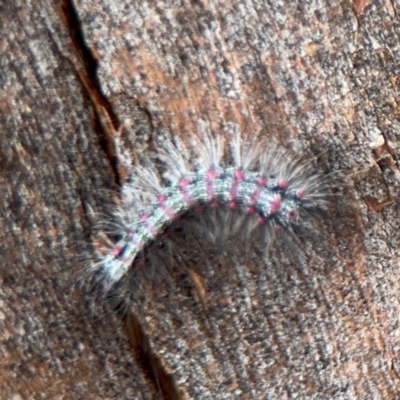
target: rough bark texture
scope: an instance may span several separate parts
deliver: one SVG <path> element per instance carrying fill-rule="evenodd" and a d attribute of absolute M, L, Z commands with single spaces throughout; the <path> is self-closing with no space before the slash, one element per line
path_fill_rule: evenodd
<path fill-rule="evenodd" d="M 218 2 L 196 1 L 38 1 L 0 2 L 0 169 L 1 252 L 0 323 L 1 345 L 0 392 L 3 399 L 73 398 L 122 399 L 183 398 L 187 399 L 282 398 L 400 399 L 400 329 L 399 322 L 400 242 L 398 189 L 400 180 L 398 160 L 400 152 L 399 119 L 400 30 L 398 2 L 249 1 Z M 195 269 L 197 291 L 175 284 L 172 291 L 155 282 L 145 289 L 145 302 L 133 304 L 124 321 L 110 311 L 96 315 L 75 285 L 84 265 L 81 255 L 90 237 L 88 210 L 104 211 L 104 189 L 116 190 L 124 179 L 114 148 L 113 137 L 119 131 L 132 158 L 153 145 L 155 136 L 166 134 L 186 139 L 199 130 L 199 119 L 207 121 L 212 131 L 223 132 L 236 126 L 247 137 L 258 131 L 309 157 L 317 156 L 321 169 L 344 177 L 336 211 L 325 216 L 323 241 L 306 245 L 306 255 L 243 264 L 221 257 L 212 278 Z"/>

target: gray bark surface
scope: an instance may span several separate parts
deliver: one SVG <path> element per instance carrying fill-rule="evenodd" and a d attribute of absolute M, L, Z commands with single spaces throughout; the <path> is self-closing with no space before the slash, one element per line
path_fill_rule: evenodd
<path fill-rule="evenodd" d="M 1 398 L 17 400 L 48 398 L 138 399 L 163 398 L 186 399 L 272 399 L 277 398 L 400 399 L 399 253 L 399 76 L 400 70 L 398 2 L 249 1 L 218 2 L 196 1 L 44 1 L 0 3 L 0 230 L 3 261 L 0 271 Z M 127 154 L 135 161 L 165 134 L 186 141 L 199 130 L 199 120 L 206 121 L 213 132 L 225 132 L 237 127 L 246 138 L 258 133 L 316 162 L 319 168 L 332 176 L 332 186 L 338 186 L 336 205 L 323 219 L 321 239 L 307 241 L 302 252 L 243 263 L 223 255 L 212 267 L 213 274 L 202 274 L 201 265 L 190 266 L 191 287 L 186 277 L 173 276 L 173 285 L 158 279 L 143 286 L 143 300 L 131 303 L 124 319 L 107 308 L 93 310 L 88 292 L 78 290 L 82 274 L 89 262 L 86 252 L 91 230 L 90 212 L 101 213 L 106 209 L 107 190 L 117 191 L 125 179 L 112 138 L 120 134 Z"/>

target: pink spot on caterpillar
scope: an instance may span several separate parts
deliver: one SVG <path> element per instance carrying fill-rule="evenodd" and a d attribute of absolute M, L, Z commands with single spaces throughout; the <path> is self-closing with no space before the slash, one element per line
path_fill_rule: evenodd
<path fill-rule="evenodd" d="M 141 215 L 139 219 L 140 222 L 142 222 L 146 223 L 147 219 L 148 221 L 149 213 L 144 213 L 142 214 Z"/>
<path fill-rule="evenodd" d="M 164 204 L 162 205 L 162 209 L 167 217 L 171 220 L 173 220 L 174 219 L 176 215 L 175 212 L 174 212 L 168 207 Z"/>
<path fill-rule="evenodd" d="M 165 204 L 165 200 L 166 201 L 168 197 L 164 194 L 158 196 L 158 200 L 160 204 L 161 208 L 167 217 L 171 220 L 172 220 L 175 218 L 176 214 L 172 209 Z"/>
<path fill-rule="evenodd" d="M 115 256 L 119 256 L 124 247 L 122 246 L 117 246 L 113 249 L 112 254 Z"/>
<path fill-rule="evenodd" d="M 178 185 L 180 188 L 184 188 L 188 186 L 190 184 L 191 180 L 188 178 L 181 178 L 178 183 Z"/>
<path fill-rule="evenodd" d="M 229 204 L 229 208 L 232 209 L 237 209 L 238 207 L 238 203 L 235 201 L 230 201 Z"/>
<path fill-rule="evenodd" d="M 283 180 L 284 181 L 279 181 L 278 183 L 278 187 L 283 190 L 287 190 L 289 186 L 289 183 L 288 182 Z"/>
<path fill-rule="evenodd" d="M 219 176 L 219 172 L 218 172 L 215 170 L 211 169 L 206 172 L 206 175 L 207 179 L 212 180 L 213 180 L 217 177 Z"/>
<path fill-rule="evenodd" d="M 273 201 L 272 201 L 270 205 L 270 209 L 271 213 L 278 213 L 281 207 L 282 203 L 282 198 L 280 196 L 276 196 L 278 197 L 275 197 Z"/>
<path fill-rule="evenodd" d="M 301 200 L 302 199 L 304 198 L 304 192 L 302 190 L 298 190 L 296 193 L 296 197 Z"/>
<path fill-rule="evenodd" d="M 238 194 L 238 189 L 239 183 L 243 181 L 245 178 L 245 176 L 243 172 L 239 170 L 236 170 L 234 173 L 234 178 L 231 189 L 230 194 L 231 204 L 237 203 L 236 202 L 236 201 Z M 233 208 L 235 207 L 230 207 Z"/>
<path fill-rule="evenodd" d="M 220 203 L 218 201 L 214 200 L 213 199 L 210 203 L 211 208 L 214 208 L 215 209 L 220 207 Z"/>
<path fill-rule="evenodd" d="M 234 174 L 235 180 L 238 181 L 243 181 L 245 179 L 245 175 L 242 171 L 238 170 L 236 170 Z"/>
<path fill-rule="evenodd" d="M 207 197 L 209 201 L 212 201 L 214 198 L 214 190 L 213 188 L 215 179 L 219 176 L 219 174 L 216 170 L 212 169 L 206 172 L 206 183 Z M 214 205 L 211 206 L 214 207 Z"/>
<path fill-rule="evenodd" d="M 140 216 L 140 222 L 142 222 L 144 227 L 146 227 L 147 231 L 153 235 L 153 236 L 157 236 L 158 232 L 158 231 L 157 227 L 149 223 L 149 221 L 150 213 L 145 213 Z"/>
<path fill-rule="evenodd" d="M 257 182 L 260 186 L 265 187 L 269 186 L 268 185 L 268 183 L 267 179 L 263 178 L 264 177 L 259 177 L 257 180 Z"/>
<path fill-rule="evenodd" d="M 191 182 L 192 181 L 188 178 L 181 178 L 178 183 L 178 188 L 185 202 L 188 206 L 192 206 L 193 202 L 193 200 L 188 192 L 188 188 Z"/>

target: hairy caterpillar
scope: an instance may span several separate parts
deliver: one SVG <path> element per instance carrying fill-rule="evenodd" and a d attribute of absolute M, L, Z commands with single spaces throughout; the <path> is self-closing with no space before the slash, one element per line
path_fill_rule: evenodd
<path fill-rule="evenodd" d="M 296 238 L 297 227 L 308 224 L 310 218 L 327 207 L 327 191 L 321 174 L 314 173 L 309 165 L 271 142 L 255 140 L 245 143 L 238 134 L 229 137 L 229 144 L 222 135 L 203 134 L 201 138 L 194 137 L 191 146 L 184 146 L 180 143 L 175 144 L 168 139 L 161 143 L 156 153 L 146 157 L 140 165 L 128 168 L 129 180 L 122 186 L 120 203 L 113 214 L 113 221 L 102 224 L 103 246 L 96 246 L 94 270 L 109 287 L 115 285 L 133 270 L 156 274 L 159 268 L 167 269 L 176 263 L 189 262 L 200 253 L 206 257 L 211 257 L 210 250 L 215 253 L 222 252 L 228 248 L 230 253 L 239 253 L 254 250 L 266 254 L 274 237 L 281 234 L 291 239 Z M 165 172 L 160 175 L 160 168 Z"/>

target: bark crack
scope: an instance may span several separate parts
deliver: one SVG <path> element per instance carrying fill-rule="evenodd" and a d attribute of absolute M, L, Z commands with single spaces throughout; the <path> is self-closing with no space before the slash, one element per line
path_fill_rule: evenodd
<path fill-rule="evenodd" d="M 62 7 L 65 19 L 72 43 L 83 65 L 83 71 L 78 71 L 78 76 L 92 103 L 95 111 L 95 130 L 99 138 L 99 144 L 106 155 L 111 165 L 117 185 L 121 185 L 118 169 L 118 163 L 114 141 L 114 136 L 120 128 L 120 123 L 116 114 L 113 109 L 112 105 L 102 91 L 97 72 L 99 64 L 92 51 L 86 43 L 82 27 L 82 23 L 79 18 L 78 13 L 72 0 L 64 0 Z"/>

